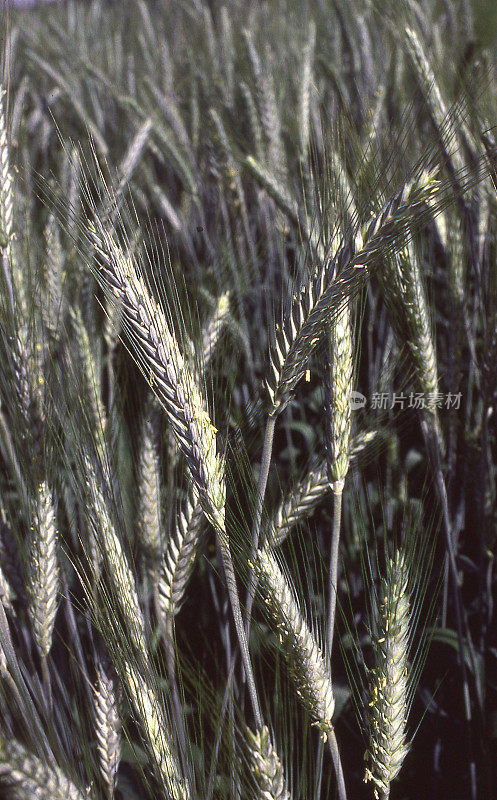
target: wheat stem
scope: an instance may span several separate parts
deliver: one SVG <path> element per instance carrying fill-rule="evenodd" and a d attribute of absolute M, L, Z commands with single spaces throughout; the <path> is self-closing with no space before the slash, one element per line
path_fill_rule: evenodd
<path fill-rule="evenodd" d="M 341 487 L 334 490 L 333 503 L 333 522 L 330 559 L 328 591 L 328 611 L 326 640 L 328 657 L 331 658 L 334 634 L 337 596 L 339 548 L 343 489 Z"/>
<path fill-rule="evenodd" d="M 249 564 L 253 564 L 255 560 L 255 556 L 260 544 L 260 534 L 262 515 L 265 495 L 271 460 L 276 418 L 270 415 L 267 420 L 258 482 L 256 500 L 256 506 L 252 530 L 252 537 Z M 257 574 L 255 569 L 251 569 L 247 591 L 245 618 L 246 634 L 249 638 L 251 613 L 257 586 Z"/>

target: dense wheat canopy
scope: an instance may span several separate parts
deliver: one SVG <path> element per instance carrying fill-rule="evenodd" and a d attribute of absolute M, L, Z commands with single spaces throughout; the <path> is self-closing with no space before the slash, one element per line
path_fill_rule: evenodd
<path fill-rule="evenodd" d="M 129 0 L 11 0 L 0 9 L 0 793 L 7 800 L 281 800 L 494 799 L 497 795 L 495 570 L 497 457 L 497 18 L 488 0 L 273 0 Z"/>

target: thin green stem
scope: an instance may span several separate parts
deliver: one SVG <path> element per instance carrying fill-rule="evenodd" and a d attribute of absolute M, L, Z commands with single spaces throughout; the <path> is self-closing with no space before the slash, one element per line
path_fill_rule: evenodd
<path fill-rule="evenodd" d="M 338 570 L 339 545 L 340 539 L 341 517 L 343 486 L 343 481 L 337 481 L 334 485 L 333 490 L 334 494 L 333 503 L 333 523 L 331 547 L 329 575 L 328 596 L 328 615 L 327 622 L 326 641 L 328 656 L 331 659 L 336 613 Z"/>
<path fill-rule="evenodd" d="M 257 577 L 255 569 L 253 565 L 255 561 L 257 551 L 260 545 L 260 532 L 263 508 L 270 466 L 271 462 L 276 416 L 269 415 L 267 421 L 257 491 L 256 506 L 252 530 L 252 538 L 249 565 L 250 572 L 247 593 L 245 615 L 245 627 L 247 638 L 249 638 L 251 614 L 257 586 Z"/>
<path fill-rule="evenodd" d="M 153 595 L 153 599 L 155 614 L 158 620 L 166 655 L 166 666 L 168 677 L 176 726 L 177 739 L 181 755 L 192 786 L 194 776 L 192 767 L 188 757 L 187 739 L 184 715 L 176 675 L 176 658 L 174 644 L 174 622 L 171 615 L 166 620 L 161 617 L 160 604 L 157 587 L 155 585 Z"/>
<path fill-rule="evenodd" d="M 342 765 L 337 741 L 334 730 L 332 729 L 327 732 L 328 743 L 334 766 L 337 781 L 337 785 L 339 800 L 347 800 L 345 784 Z"/>
<path fill-rule="evenodd" d="M 462 678 L 464 709 L 467 732 L 468 750 L 470 763 L 471 791 L 472 800 L 476 800 L 477 795 L 475 763 L 473 754 L 472 731 L 472 714 L 468 676 L 464 654 L 465 650 L 463 624 L 463 613 L 455 553 L 446 487 L 441 464 L 440 443 L 440 438 L 435 418 L 431 415 L 425 417 L 422 421 L 422 429 L 435 476 L 435 480 L 441 505 L 449 568 L 452 580 L 458 642 L 458 660 Z"/>
<path fill-rule="evenodd" d="M 262 727 L 262 716 L 251 663 L 248 645 L 248 639 L 243 622 L 235 575 L 228 537 L 224 528 L 217 526 L 216 535 L 218 545 L 222 560 L 235 626 L 242 657 L 250 697 L 255 720 L 257 727 Z"/>
<path fill-rule="evenodd" d="M 333 524 L 330 559 L 328 594 L 328 611 L 326 637 L 326 646 L 329 659 L 331 659 L 336 612 L 339 544 L 340 539 L 341 515 L 343 488 L 343 481 L 338 481 L 334 483 Z M 324 740 L 320 739 L 316 761 L 316 773 L 314 791 L 314 800 L 319 800 L 321 792 L 322 775 L 324 751 Z"/>

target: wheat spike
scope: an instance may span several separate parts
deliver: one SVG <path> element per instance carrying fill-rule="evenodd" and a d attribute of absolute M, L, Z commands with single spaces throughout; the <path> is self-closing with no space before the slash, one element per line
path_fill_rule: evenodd
<path fill-rule="evenodd" d="M 193 569 L 201 535 L 202 515 L 196 492 L 193 488 L 187 498 L 184 509 L 178 514 L 177 523 L 168 543 L 161 571 L 159 585 L 159 602 L 163 620 L 172 619 L 180 610 L 184 597 L 187 585 Z"/>
<path fill-rule="evenodd" d="M 266 383 L 272 406 L 270 414 L 274 416 L 280 413 L 288 403 L 295 387 L 304 374 L 307 362 L 322 334 L 324 324 L 330 321 L 346 299 L 362 285 L 368 273 L 368 267 L 390 248 L 399 236 L 405 235 L 407 224 L 418 208 L 429 200 L 437 190 L 437 184 L 432 173 L 423 172 L 404 185 L 401 190 L 393 195 L 378 214 L 364 224 L 357 226 L 330 262 L 319 266 L 311 280 L 304 283 L 293 300 L 282 326 L 277 329 L 270 355 L 273 378 Z"/>
<path fill-rule="evenodd" d="M 335 703 L 330 676 L 322 653 L 300 610 L 291 590 L 273 554 L 267 547 L 258 551 L 256 566 L 260 582 L 260 589 L 272 615 L 289 659 L 290 670 L 297 687 L 297 692 L 316 723 L 325 733 L 331 729 Z"/>
<path fill-rule="evenodd" d="M 77 360 L 84 384 L 85 398 L 89 406 L 93 431 L 96 436 L 100 455 L 102 452 L 104 435 L 106 423 L 106 415 L 101 398 L 101 389 L 99 377 L 99 371 L 91 347 L 88 332 L 84 322 L 81 310 L 78 306 L 71 306 L 69 313 L 76 348 Z"/>
<path fill-rule="evenodd" d="M 464 163 L 457 147 L 457 140 L 454 128 L 454 119 L 447 114 L 447 109 L 433 71 L 424 52 L 416 32 L 408 26 L 405 31 L 405 41 L 408 54 L 414 68 L 434 125 L 438 133 L 444 156 L 452 166 L 452 171 L 457 173 L 464 169 Z"/>
<path fill-rule="evenodd" d="M 43 402 L 42 393 L 44 382 L 44 377 L 41 368 L 39 354 L 36 350 L 31 332 L 25 323 L 21 322 L 14 339 L 10 354 L 12 361 L 14 390 L 16 395 L 16 412 L 20 415 L 22 422 L 22 433 L 21 437 L 25 445 L 26 453 L 38 471 L 41 466 L 43 447 Z"/>
<path fill-rule="evenodd" d="M 10 586 L 0 563 L 0 601 L 6 610 L 12 608 L 12 592 Z"/>
<path fill-rule="evenodd" d="M 106 787 L 108 800 L 113 800 L 117 772 L 121 755 L 121 722 L 118 707 L 118 699 L 114 682 L 104 669 L 103 665 L 99 662 L 96 669 L 97 675 L 97 682 L 93 691 L 95 723 L 100 769 L 101 774 Z"/>
<path fill-rule="evenodd" d="M 8 793 L 4 796 L 12 800 L 89 800 L 89 794 L 79 789 L 58 767 L 46 764 L 24 748 L 18 741 L 12 739 L 0 742 L 0 785 Z"/>
<path fill-rule="evenodd" d="M 9 296 L 12 313 L 14 309 L 14 294 L 11 275 L 12 263 L 12 239 L 14 231 L 14 206 L 12 184 L 12 177 L 9 167 L 9 145 L 7 137 L 7 127 L 4 103 L 6 92 L 4 88 L 0 85 L 0 242 L 2 269 L 6 292 Z"/>
<path fill-rule="evenodd" d="M 311 515 L 331 489 L 327 462 L 323 461 L 309 471 L 303 480 L 282 501 L 276 510 L 267 526 L 267 541 L 270 548 L 279 547 L 286 539 L 293 528 L 301 521 Z M 350 458 L 351 464 L 376 437 L 376 431 L 369 432 L 361 432 L 353 437 L 350 449 Z"/>
<path fill-rule="evenodd" d="M 176 340 L 167 321 L 165 313 L 152 297 L 134 261 L 123 252 L 111 235 L 97 220 L 98 230 L 91 224 L 90 232 L 99 264 L 99 278 L 107 292 L 122 302 L 123 327 L 128 332 L 140 365 L 154 392 L 166 411 L 172 429 L 186 460 L 205 515 L 214 527 L 223 557 L 223 561 L 233 614 L 248 680 L 248 685 L 257 721 L 261 720 L 259 707 L 248 647 L 244 631 L 236 581 L 225 523 L 225 491 L 224 464 L 216 452 L 216 431 L 210 419 L 205 402 L 192 371 L 182 357 Z"/>
<path fill-rule="evenodd" d="M 257 160 L 262 163 L 264 160 L 264 153 L 262 131 L 256 105 L 250 89 L 246 83 L 242 81 L 239 87 L 244 99 L 247 109 L 250 126 L 251 137 L 253 141 Z"/>
<path fill-rule="evenodd" d="M 290 800 L 290 795 L 287 790 L 282 766 L 277 753 L 272 743 L 267 725 L 253 733 L 250 729 L 246 728 L 246 737 L 249 750 L 249 764 L 256 786 L 256 792 L 253 796 L 255 800 Z"/>
<path fill-rule="evenodd" d="M 308 36 L 303 49 L 301 73 L 302 75 L 299 90 L 299 131 L 301 154 L 303 160 L 307 158 L 309 139 L 309 118 L 314 54 L 316 39 L 316 24 L 311 20 L 309 24 Z"/>
<path fill-rule="evenodd" d="M 11 242 L 13 233 L 13 197 L 12 178 L 9 166 L 9 152 L 4 101 L 6 94 L 6 90 L 2 87 L 0 90 L 0 215 L 1 237 L 0 246 L 7 250 L 7 256 L 10 255 Z"/>
<path fill-rule="evenodd" d="M 397 550 L 394 559 L 389 561 L 386 577 L 381 582 L 379 606 L 375 626 L 373 641 L 376 664 L 372 672 L 371 685 L 371 697 L 368 710 L 370 734 L 365 781 L 373 781 L 376 787 L 375 795 L 385 799 L 389 797 L 390 784 L 398 774 L 409 748 L 406 742 L 406 726 L 408 710 L 408 691 L 409 673 L 408 658 L 410 635 L 409 561 L 401 550 Z"/>
<path fill-rule="evenodd" d="M 276 101 L 273 79 L 270 73 L 264 74 L 260 59 L 254 44 L 251 32 L 246 28 L 243 33 L 256 85 L 256 94 L 260 117 L 267 145 L 267 161 L 272 165 L 272 169 L 278 181 L 285 185 L 287 184 L 287 176 L 286 161 L 281 136 L 281 129 L 279 113 Z"/>
<path fill-rule="evenodd" d="M 160 565 L 164 546 L 161 514 L 160 493 L 160 471 L 156 443 L 156 435 L 152 409 L 150 404 L 145 413 L 142 428 L 142 436 L 138 475 L 139 492 L 137 525 L 146 560 L 147 569 L 153 586 L 158 585 Z"/>
<path fill-rule="evenodd" d="M 419 384 L 423 392 L 429 396 L 435 395 L 438 389 L 437 367 L 428 309 L 417 256 L 413 245 L 411 244 L 398 253 L 382 279 L 385 295 L 393 315 L 393 322 L 399 340 L 407 343 Z"/>
<path fill-rule="evenodd" d="M 349 467 L 350 457 L 351 415 L 350 396 L 353 386 L 353 344 L 350 305 L 347 301 L 329 327 L 329 368 L 327 372 L 327 411 L 326 420 L 328 428 L 327 444 L 329 467 L 329 476 L 334 491 L 341 491 Z"/>
<path fill-rule="evenodd" d="M 212 359 L 223 329 L 229 319 L 230 309 L 230 292 L 226 291 L 220 295 L 217 301 L 215 309 L 204 328 L 202 332 L 202 361 L 201 363 L 204 373 Z"/>
<path fill-rule="evenodd" d="M 167 797 L 173 800 L 188 800 L 191 796 L 188 784 L 182 775 L 178 761 L 170 743 L 168 731 L 169 727 L 161 706 L 155 693 L 147 682 L 134 666 L 132 662 L 125 662 L 123 666 L 123 682 L 131 703 L 134 708 L 143 731 L 145 744 L 153 759 L 157 769 L 159 778 L 168 792 Z"/>
<path fill-rule="evenodd" d="M 59 570 L 57 553 L 58 537 L 53 498 L 46 482 L 42 482 L 39 488 L 33 523 L 33 535 L 31 549 L 31 566 L 29 580 L 29 612 L 32 624 L 34 638 L 41 658 L 46 659 L 50 651 L 57 610 L 57 605 L 59 586 Z"/>
<path fill-rule="evenodd" d="M 106 289 L 122 302 L 123 327 L 129 333 L 141 367 L 148 378 L 154 392 L 166 410 L 171 426 L 190 469 L 206 514 L 215 527 L 224 529 L 224 504 L 225 500 L 224 471 L 222 463 L 216 454 L 216 432 L 210 420 L 206 405 L 191 371 L 181 355 L 178 345 L 162 309 L 151 295 L 133 260 L 124 253 L 107 230 L 99 225 L 98 232 L 93 228 L 94 245 L 100 263 L 99 276 Z"/>
<path fill-rule="evenodd" d="M 65 312 L 63 292 L 63 286 L 65 274 L 65 251 L 61 244 L 59 227 L 52 213 L 47 223 L 44 234 L 46 250 L 45 274 L 46 278 L 46 289 L 44 293 L 42 310 L 45 327 L 53 338 L 58 338 L 59 326 Z"/>
<path fill-rule="evenodd" d="M 89 456 L 84 456 L 86 488 L 90 499 L 90 521 L 99 549 L 99 559 L 103 555 L 114 584 L 116 598 L 127 625 L 129 634 L 138 654 L 146 654 L 145 629 L 143 617 L 139 603 L 134 575 L 128 564 L 127 558 L 111 518 L 103 492 L 98 483 L 94 467 Z M 93 567 L 94 563 L 93 554 L 89 553 L 90 559 Z"/>

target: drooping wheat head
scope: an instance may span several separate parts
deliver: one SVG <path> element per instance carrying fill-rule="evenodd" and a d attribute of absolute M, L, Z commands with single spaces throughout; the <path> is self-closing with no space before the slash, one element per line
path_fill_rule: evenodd
<path fill-rule="evenodd" d="M 281 327 L 277 327 L 274 344 L 271 349 L 270 357 L 273 376 L 267 384 L 271 405 L 271 415 L 277 415 L 286 407 L 297 384 L 304 375 L 307 362 L 321 336 L 324 324 L 332 319 L 342 309 L 344 301 L 362 286 L 368 274 L 368 267 L 376 263 L 394 244 L 396 240 L 406 235 L 409 221 L 424 204 L 437 193 L 438 185 L 433 172 L 422 172 L 415 176 L 390 198 L 380 211 L 365 223 L 356 226 L 330 262 L 319 266 L 311 280 L 304 283 L 292 301 L 290 308 Z"/>
<path fill-rule="evenodd" d="M 122 303 L 123 327 L 129 335 L 140 365 L 148 379 L 154 392 L 166 410 L 172 428 L 188 464 L 205 512 L 215 528 L 224 530 L 224 510 L 225 494 L 223 465 L 216 453 L 216 431 L 211 422 L 204 399 L 191 371 L 181 355 L 179 346 L 163 311 L 151 294 L 135 262 L 122 251 L 109 231 L 97 223 L 97 228 L 92 227 L 92 239 L 99 262 L 99 277 L 107 290 Z"/>
<path fill-rule="evenodd" d="M 285 652 L 289 660 L 289 668 L 296 685 L 298 694 L 317 726 L 321 728 L 324 734 L 331 729 L 335 703 L 331 679 L 323 654 L 305 620 L 287 581 L 274 555 L 267 547 L 258 551 L 256 565 L 262 595 L 278 631 Z"/>

